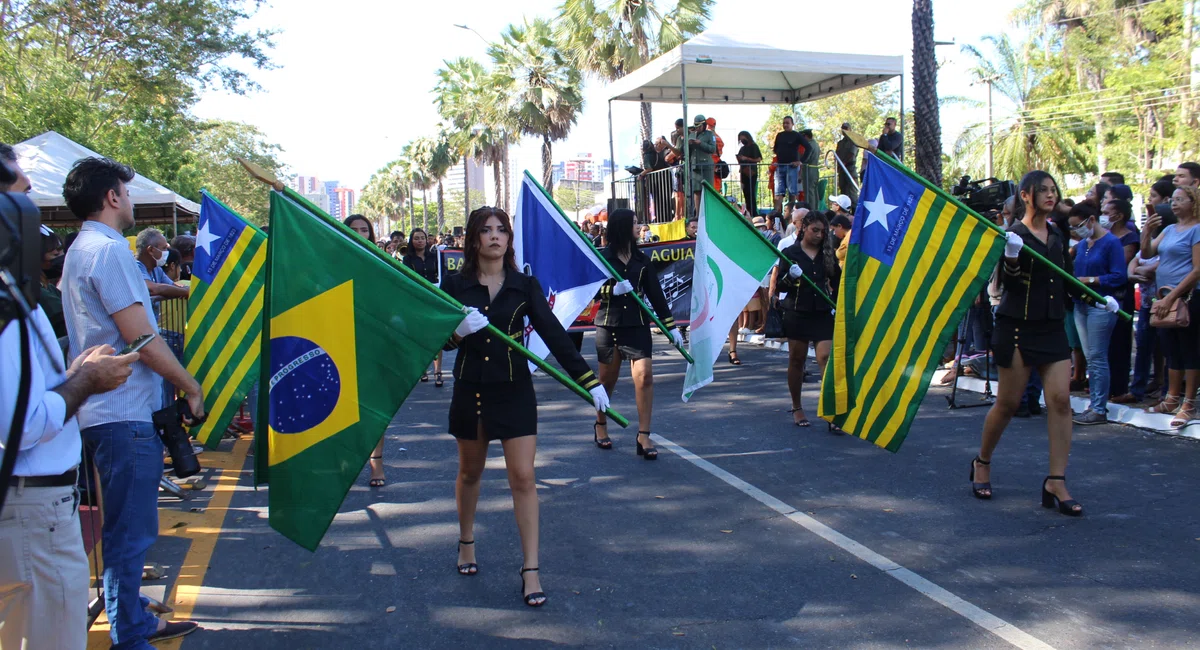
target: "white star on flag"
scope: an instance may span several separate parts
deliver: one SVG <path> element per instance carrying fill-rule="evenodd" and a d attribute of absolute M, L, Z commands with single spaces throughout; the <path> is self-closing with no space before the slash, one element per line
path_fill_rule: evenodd
<path fill-rule="evenodd" d="M 205 253 L 211 255 L 210 244 L 214 241 L 220 239 L 220 237 L 209 232 L 209 221 L 207 220 L 199 226 L 196 238 L 196 247 L 205 251 Z"/>
<path fill-rule="evenodd" d="M 885 230 L 889 230 L 888 215 L 900 206 L 887 204 L 881 187 L 874 201 L 867 201 L 862 204 L 867 208 L 869 214 L 867 222 L 864 228 L 869 228 L 870 225 L 877 223 L 881 225 Z"/>

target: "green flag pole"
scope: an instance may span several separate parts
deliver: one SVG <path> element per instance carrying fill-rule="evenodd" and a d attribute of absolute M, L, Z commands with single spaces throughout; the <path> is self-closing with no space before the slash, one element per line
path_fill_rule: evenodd
<path fill-rule="evenodd" d="M 915 172 L 887 153 L 875 151 L 874 154 L 904 174 L 940 196 L 948 202 L 974 217 L 986 226 L 1002 236 L 1006 236 L 1007 232 L 1004 228 L 987 219 L 968 207 L 956 198 L 936 187 Z M 1033 258 L 1065 279 L 1068 283 L 1077 287 L 1089 298 L 1096 303 L 1102 304 L 1106 302 L 1105 297 L 1085 285 L 1072 275 L 1040 254 L 1027 247 L 1022 249 Z M 1124 311 L 1117 311 L 1118 315 L 1131 322 L 1134 316 Z"/>
<path fill-rule="evenodd" d="M 543 194 L 557 209 L 561 217 L 572 225 L 572 230 L 576 232 L 607 270 L 611 276 L 619 281 L 625 280 L 599 252 L 589 238 L 584 235 L 573 222 L 566 218 L 561 208 L 535 178 L 533 178 L 527 170 L 523 173 Z M 676 345 L 669 333 L 669 329 L 661 321 L 657 316 L 634 291 L 629 294 L 634 298 L 638 305 L 654 322 L 660 329 L 661 333 L 671 341 L 672 346 L 679 351 L 689 364 L 695 364 L 694 358 L 680 345 Z"/>
<path fill-rule="evenodd" d="M 491 335 L 499 337 L 509 347 L 523 356 L 567 388 L 588 402 L 593 403 L 592 394 L 510 337 L 503 331 L 489 323 L 486 329 Z M 242 159 L 237 160 L 255 178 L 270 185 L 286 197 L 298 203 L 316 215 L 325 213 L 297 192 L 276 179 L 265 170 L 258 166 Z M 415 272 L 384 253 L 375 246 L 362 246 L 373 254 L 406 275 L 411 280 L 419 284 L 455 308 L 465 312 L 466 308 L 459 302 Z M 605 413 L 624 428 L 628 426 L 628 420 L 618 412 L 610 407 Z M 341 230 L 347 235 L 356 235 L 348 227 L 330 218 L 329 222 Z M 268 335 L 264 328 L 264 338 Z"/>
<path fill-rule="evenodd" d="M 782 262 L 790 266 L 795 263 L 773 244 L 746 219 L 741 218 L 737 220 L 758 236 L 761 242 Z M 806 274 L 801 277 L 818 295 L 834 309 L 836 309 L 836 303 Z M 705 180 L 704 186 L 721 200 L 728 208 L 735 212 L 739 212 Z M 801 237 L 798 232 L 797 237 Z"/>

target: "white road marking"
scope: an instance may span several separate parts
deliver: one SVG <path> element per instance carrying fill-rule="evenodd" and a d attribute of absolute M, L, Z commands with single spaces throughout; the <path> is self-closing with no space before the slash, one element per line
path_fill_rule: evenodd
<path fill-rule="evenodd" d="M 652 434 L 657 446 L 665 448 L 829 542 L 889 575 L 989 632 L 1023 650 L 1053 650 L 1053 647 L 1002 619 L 989 613 L 908 569 L 787 504 L 658 434 Z"/>

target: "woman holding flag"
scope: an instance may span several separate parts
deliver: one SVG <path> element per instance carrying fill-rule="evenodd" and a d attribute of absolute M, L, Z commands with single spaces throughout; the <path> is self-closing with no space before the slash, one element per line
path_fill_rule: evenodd
<path fill-rule="evenodd" d="M 782 262 L 771 272 L 769 295 L 776 296 L 776 286 L 787 294 L 781 301 L 784 333 L 789 343 L 788 385 L 791 398 L 794 424 L 798 427 L 808 427 L 812 424 L 805 414 L 802 405 L 802 392 L 809 345 L 815 346 L 818 368 L 823 373 L 830 354 L 835 322 L 833 313 L 825 299 L 807 282 L 801 280 L 805 274 L 829 295 L 833 295 L 841 273 L 828 223 L 824 215 L 814 210 L 807 213 L 802 219 L 796 242 L 781 252 L 793 263 L 785 268 Z M 831 422 L 829 431 L 841 433 Z"/>
<path fill-rule="evenodd" d="M 652 335 L 650 329 L 650 318 L 629 294 L 636 291 L 646 296 L 661 321 L 668 329 L 675 345 L 682 346 L 682 336 L 676 327 L 660 282 L 649 258 L 636 247 L 634 212 L 628 209 L 616 209 L 608 216 L 608 246 L 600 253 L 624 280 L 607 282 L 600 290 L 601 302 L 595 318 L 597 355 L 600 366 L 600 380 L 609 395 L 615 389 L 623 360 L 628 359 L 631 363 L 639 423 L 636 452 L 646 460 L 656 460 L 658 452 L 651 444 L 650 431 L 653 397 Z M 594 426 L 594 443 L 602 449 L 612 449 L 612 442 L 607 433 L 607 419 L 601 408 Z"/>
<path fill-rule="evenodd" d="M 1083 506 L 1069 496 L 1065 479 L 1072 434 L 1072 413 L 1069 400 L 1070 352 L 1064 322 L 1071 297 L 1085 298 L 1078 285 L 1067 283 L 1061 276 L 1022 251 L 1028 247 L 1071 275 L 1073 267 L 1067 236 L 1048 220 L 1060 200 L 1059 188 L 1051 175 L 1039 169 L 1028 173 L 1021 179 L 1019 198 L 1013 215 L 1025 215 L 1009 227 L 1000 274 L 1002 292 L 993 335 L 993 349 L 1000 374 L 996 400 L 985 420 L 980 450 L 971 463 L 970 481 L 973 495 L 980 499 L 991 499 L 990 468 L 991 457 L 1007 425 L 1018 409 L 1032 369 L 1036 369 L 1042 379 L 1048 415 L 1049 441 L 1049 473 L 1042 485 L 1042 505 L 1070 516 L 1082 516 Z M 1110 296 L 1103 307 L 1114 314 L 1118 309 L 1116 301 Z"/>
<path fill-rule="evenodd" d="M 453 373 L 455 381 L 449 416 L 449 432 L 457 438 L 459 467 L 456 483 L 456 502 L 460 529 L 457 569 L 461 575 L 475 575 L 479 569 L 475 559 L 474 522 L 490 440 L 501 440 L 524 559 L 520 573 L 522 598 L 527 605 L 537 607 L 547 602 L 538 577 L 538 500 L 535 481 L 537 402 L 527 360 L 485 330 L 490 323 L 520 341 L 526 317 L 561 365 L 579 385 L 591 392 L 596 410 L 603 412 L 609 405 L 608 396 L 550 308 L 539 282 L 516 267 L 511 220 L 503 210 L 485 206 L 471 212 L 467 223 L 462 271 L 444 279 L 442 289 L 471 310 L 446 347 L 458 350 Z"/>

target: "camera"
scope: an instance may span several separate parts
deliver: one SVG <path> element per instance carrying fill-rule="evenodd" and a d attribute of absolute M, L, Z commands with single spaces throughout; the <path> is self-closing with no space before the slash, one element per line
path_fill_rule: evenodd
<path fill-rule="evenodd" d="M 198 422 L 184 398 L 178 398 L 175 403 L 152 414 L 153 425 L 171 458 L 173 470 L 177 478 L 185 478 L 198 474 L 201 468 L 192 446 L 189 435 L 182 425 L 184 419 Z"/>
<path fill-rule="evenodd" d="M 973 181 L 970 176 L 962 176 L 958 182 L 950 191 L 954 196 L 961 197 L 964 204 L 977 212 L 982 213 L 992 210 L 1000 211 L 1008 198 L 1016 195 L 1017 191 L 1016 184 L 1011 181 L 1003 181 L 993 178 Z"/>

